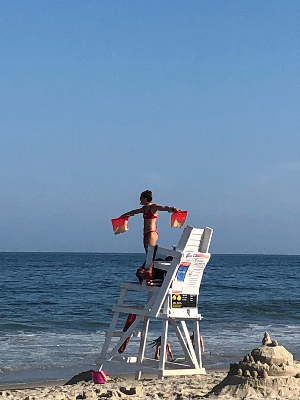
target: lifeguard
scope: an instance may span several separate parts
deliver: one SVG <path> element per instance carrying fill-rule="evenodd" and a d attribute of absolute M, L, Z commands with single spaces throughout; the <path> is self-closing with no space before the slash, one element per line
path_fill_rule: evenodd
<path fill-rule="evenodd" d="M 142 192 L 140 196 L 140 203 L 143 207 L 136 209 L 132 210 L 121 215 L 119 218 L 128 218 L 137 214 L 143 214 L 144 221 L 143 242 L 146 253 L 148 245 L 155 246 L 157 242 L 158 238 L 157 223 L 158 211 L 177 212 L 182 211 L 175 207 L 163 206 L 152 202 L 152 191 L 147 190 Z"/>

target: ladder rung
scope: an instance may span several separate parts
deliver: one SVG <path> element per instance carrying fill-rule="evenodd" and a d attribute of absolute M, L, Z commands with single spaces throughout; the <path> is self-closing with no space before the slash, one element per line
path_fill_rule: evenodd
<path fill-rule="evenodd" d="M 160 287 L 158 286 L 147 286 L 145 281 L 143 284 L 134 282 L 122 282 L 121 285 L 121 287 L 127 289 L 127 290 L 138 291 L 143 291 L 145 292 L 149 291 L 154 292 L 159 291 Z"/>
<path fill-rule="evenodd" d="M 149 315 L 149 310 L 144 308 L 143 306 L 126 306 L 122 305 L 124 306 L 114 306 L 112 310 L 113 312 L 117 312 L 131 314 L 142 315 L 146 316 Z"/>

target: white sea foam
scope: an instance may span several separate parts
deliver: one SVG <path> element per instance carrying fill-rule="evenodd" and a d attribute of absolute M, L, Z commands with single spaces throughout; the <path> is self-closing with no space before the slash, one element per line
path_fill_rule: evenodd
<path fill-rule="evenodd" d="M 97 364 L 105 336 L 104 330 L 92 333 L 88 332 L 72 332 L 58 333 L 50 332 L 26 333 L 2 334 L 0 338 L 1 345 L 0 350 L 1 369 L 0 382 L 6 382 L 9 372 L 33 378 L 41 376 L 42 371 L 61 371 L 54 376 L 68 379 L 69 370 L 78 373 L 86 369 L 93 369 Z M 271 325 L 263 326 L 258 324 L 242 325 L 233 326 L 211 326 L 202 330 L 205 342 L 204 367 L 227 367 L 230 362 L 237 362 L 255 347 L 260 346 L 264 330 L 268 330 L 272 337 L 294 354 L 295 359 L 300 359 L 300 334 L 297 325 Z M 172 344 L 172 349 L 175 356 L 182 357 L 182 351 L 174 332 L 170 331 L 169 339 Z M 132 338 L 126 350 L 128 354 L 135 355 L 138 350 L 138 339 Z M 148 343 L 160 335 L 160 331 L 156 329 L 149 332 Z M 155 350 L 150 346 L 146 346 L 146 356 L 153 356 Z"/>

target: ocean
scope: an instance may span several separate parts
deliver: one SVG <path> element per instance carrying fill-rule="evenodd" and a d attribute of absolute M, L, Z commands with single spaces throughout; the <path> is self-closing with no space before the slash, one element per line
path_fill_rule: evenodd
<path fill-rule="evenodd" d="M 0 384 L 58 379 L 68 379 L 80 372 L 96 368 L 105 335 L 112 318 L 112 306 L 116 304 L 120 291 L 120 282 L 127 280 L 136 280 L 135 271 L 144 262 L 145 254 L 65 253 L 0 253 Z M 208 369 L 229 367 L 230 362 L 236 362 L 260 344 L 265 331 L 293 354 L 295 359 L 300 359 L 300 293 L 299 289 L 300 267 L 300 256 L 274 255 L 213 255 L 204 271 L 199 298 L 199 310 L 204 319 L 200 322 L 200 330 L 205 342 L 205 351 L 203 355 L 203 366 Z M 152 321 L 150 325 L 149 342 L 160 335 L 161 321 Z M 170 332 L 173 353 L 178 357 L 182 356 L 180 348 Z M 132 338 L 126 351 L 136 353 L 138 339 Z M 146 355 L 153 356 L 154 350 L 147 344 Z M 126 315 L 118 328 L 122 329 Z M 111 374 L 119 371 L 107 371 Z"/>

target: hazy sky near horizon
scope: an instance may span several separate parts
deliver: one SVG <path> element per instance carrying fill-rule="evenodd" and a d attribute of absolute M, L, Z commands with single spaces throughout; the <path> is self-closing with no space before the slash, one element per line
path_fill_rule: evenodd
<path fill-rule="evenodd" d="M 300 2 L 296 1 L 156 0 L 59 1 L 33 0 L 29 1 L 1 1 L 0 30 L 1 61 L 0 66 L 0 251 L 53 251 L 142 252 L 142 216 L 135 216 L 129 220 L 129 232 L 114 237 L 110 219 L 138 206 L 140 192 L 150 188 L 154 193 L 154 201 L 164 205 L 175 206 L 189 211 L 188 224 L 198 227 L 211 226 L 214 230 L 211 253 L 267 253 L 300 254 L 300 111 Z M 170 228 L 170 213 L 159 213 L 160 245 L 169 247 L 178 240 L 182 230 Z"/>

